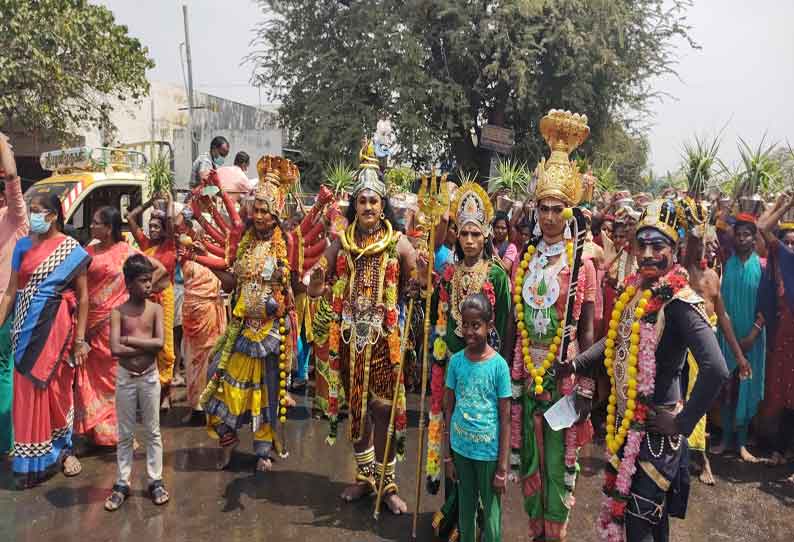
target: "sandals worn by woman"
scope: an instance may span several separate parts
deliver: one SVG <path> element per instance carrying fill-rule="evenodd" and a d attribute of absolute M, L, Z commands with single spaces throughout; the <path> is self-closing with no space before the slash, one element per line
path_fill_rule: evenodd
<path fill-rule="evenodd" d="M 158 480 L 149 485 L 149 492 L 153 503 L 158 506 L 163 505 L 169 501 L 170 497 L 163 484 L 162 480 Z"/>
<path fill-rule="evenodd" d="M 106 500 L 104 506 L 105 510 L 110 511 L 115 511 L 119 509 L 129 495 L 130 491 L 128 486 L 120 484 L 115 484 L 110 495 Z"/>
<path fill-rule="evenodd" d="M 76 476 L 80 474 L 82 470 L 82 466 L 80 462 L 75 455 L 70 455 L 63 459 L 62 470 L 64 475 L 68 477 L 72 477 Z"/>

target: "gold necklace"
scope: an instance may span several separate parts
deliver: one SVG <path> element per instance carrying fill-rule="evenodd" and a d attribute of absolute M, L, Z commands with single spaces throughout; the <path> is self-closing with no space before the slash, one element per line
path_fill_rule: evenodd
<path fill-rule="evenodd" d="M 455 267 L 451 283 L 451 293 L 450 308 L 452 316 L 456 324 L 455 329 L 455 334 L 462 338 L 462 315 L 460 309 L 460 305 L 465 298 L 469 295 L 481 291 L 484 284 L 487 279 L 490 268 L 490 261 L 482 259 L 472 267 L 468 268 L 462 263 Z"/>
<path fill-rule="evenodd" d="M 358 258 L 365 256 L 374 255 L 384 251 L 393 240 L 394 233 L 391 225 L 388 220 L 384 220 L 385 225 L 387 230 L 385 235 L 379 240 L 373 243 L 368 244 L 362 248 L 358 244 L 356 240 L 356 235 L 357 217 L 339 238 L 344 249 Z"/>

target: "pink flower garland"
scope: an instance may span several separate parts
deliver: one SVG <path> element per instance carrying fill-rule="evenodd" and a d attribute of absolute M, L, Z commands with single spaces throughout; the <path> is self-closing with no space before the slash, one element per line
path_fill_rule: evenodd
<path fill-rule="evenodd" d="M 620 497 L 607 496 L 602 506 L 597 525 L 597 529 L 601 540 L 605 542 L 625 542 L 625 533 L 623 519 L 625 515 L 625 508 L 630 497 L 630 488 L 632 478 L 636 472 L 638 458 L 642 441 L 645 435 L 643 415 L 640 419 L 636 420 L 633 426 L 638 428 L 629 430 L 623 452 L 623 458 L 620 464 L 615 482 L 615 489 Z M 647 407 L 652 400 L 655 382 L 656 364 L 655 355 L 657 343 L 657 337 L 654 325 L 643 320 L 640 324 L 640 347 L 638 355 L 638 402 Z M 607 463 L 611 460 L 609 452 L 607 452 Z"/>

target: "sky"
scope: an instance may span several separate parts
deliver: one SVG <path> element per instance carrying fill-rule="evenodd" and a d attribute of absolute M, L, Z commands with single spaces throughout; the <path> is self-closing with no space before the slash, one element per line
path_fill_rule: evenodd
<path fill-rule="evenodd" d="M 789 28 L 794 16 L 794 0 L 695 0 L 687 15 L 692 37 L 701 48 L 694 51 L 683 43 L 677 44 L 678 76 L 665 76 L 652 82 L 654 88 L 672 96 L 651 104 L 653 116 L 650 120 L 651 165 L 658 175 L 680 166 L 683 143 L 697 136 L 714 137 L 724 127 L 719 157 L 728 164 L 738 163 L 737 141 L 740 136 L 752 145 L 758 145 L 766 132 L 767 141 L 794 144 L 794 100 L 785 98 L 794 96 L 794 35 Z M 150 79 L 183 84 L 183 70 L 180 58 L 180 45 L 184 40 L 182 5 L 188 5 L 194 86 L 196 90 L 252 105 L 267 103 L 266 95 L 250 85 L 251 65 L 243 62 L 250 50 L 254 27 L 264 16 L 256 1 L 249 0 L 92 0 L 110 7 L 119 23 L 129 26 L 129 32 L 147 46 L 156 66 L 150 73 Z"/>

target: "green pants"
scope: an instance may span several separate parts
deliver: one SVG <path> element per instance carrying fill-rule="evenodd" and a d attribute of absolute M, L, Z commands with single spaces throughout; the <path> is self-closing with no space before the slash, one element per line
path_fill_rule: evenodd
<path fill-rule="evenodd" d="M 484 520 L 482 526 L 484 533 L 483 542 L 501 542 L 501 506 L 500 495 L 494 492 L 492 485 L 493 479 L 497 466 L 497 461 L 482 461 L 470 459 L 454 452 L 454 460 L 458 481 L 458 527 L 460 534 L 460 542 L 475 542 L 477 533 L 476 521 L 478 508 L 478 503 L 482 503 L 484 514 Z"/>
<path fill-rule="evenodd" d="M 0 327 L 0 454 L 9 453 L 13 445 L 13 423 L 12 425 L 13 381 L 14 363 L 12 353 L 10 331 L 13 318 L 9 315 L 4 326 Z"/>

